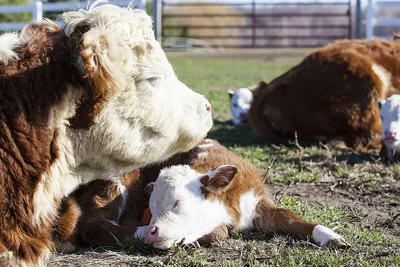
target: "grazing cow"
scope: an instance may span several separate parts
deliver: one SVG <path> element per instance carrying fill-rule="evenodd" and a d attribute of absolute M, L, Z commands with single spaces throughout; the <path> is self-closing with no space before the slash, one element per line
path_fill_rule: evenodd
<path fill-rule="evenodd" d="M 260 230 L 293 235 L 302 238 L 311 236 L 316 243 L 322 246 L 331 242 L 339 247 L 348 245 L 342 237 L 330 229 L 323 226 L 307 222 L 291 211 L 286 209 L 278 208 L 268 196 L 267 189 L 258 170 L 248 161 L 239 157 L 213 140 L 206 140 L 185 156 L 188 160 L 181 160 L 181 163 L 190 165 L 177 165 L 162 169 L 154 185 L 149 204 L 152 216 L 149 226 L 140 226 L 135 236 L 144 238 L 155 247 L 165 249 L 184 239 L 183 243 L 191 243 L 223 226 L 231 230 L 236 230 L 253 227 Z"/>
<path fill-rule="evenodd" d="M 380 140 L 381 128 L 379 114 L 378 101 L 386 98 L 400 90 L 400 42 L 389 40 L 343 40 L 332 43 L 309 54 L 301 63 L 268 84 L 261 82 L 250 109 L 249 123 L 258 134 L 266 137 L 271 143 L 285 143 L 289 140 L 293 140 L 294 132 L 298 132 L 298 138 L 320 140 L 339 139 L 344 141 L 346 145 L 358 151 L 363 151 L 380 148 Z"/>
<path fill-rule="evenodd" d="M 230 109 L 231 111 L 233 124 L 238 125 L 246 124 L 248 121 L 248 114 L 251 104 L 253 100 L 253 96 L 254 90 L 258 87 L 256 86 L 251 86 L 247 88 L 240 88 L 235 91 L 231 90 L 228 91 L 230 100 Z"/>
<path fill-rule="evenodd" d="M 388 159 L 388 160 L 392 160 L 393 158 L 399 150 L 400 146 L 400 95 L 391 95 L 387 100 L 383 100 L 379 102 L 381 122 L 382 126 L 382 145 L 381 156 Z"/>
<path fill-rule="evenodd" d="M 53 230 L 56 226 L 65 231 L 71 228 L 79 214 L 78 209 L 70 209 L 58 226 L 54 225 L 60 211 L 74 205 L 71 201 L 63 203 L 62 199 L 79 186 L 95 179 L 110 180 L 119 185 L 118 190 L 124 196 L 126 189 L 118 180 L 119 175 L 155 161 L 164 160 L 176 153 L 189 150 L 203 139 L 212 126 L 210 103 L 201 95 L 194 92 L 178 80 L 160 45 L 154 38 L 151 19 L 144 11 L 107 5 L 94 5 L 87 10 L 71 11 L 63 14 L 64 27 L 60 28 L 53 21 L 31 22 L 20 32 L 0 35 L 0 215 L 0 266 L 44 266 L 53 245 Z"/>

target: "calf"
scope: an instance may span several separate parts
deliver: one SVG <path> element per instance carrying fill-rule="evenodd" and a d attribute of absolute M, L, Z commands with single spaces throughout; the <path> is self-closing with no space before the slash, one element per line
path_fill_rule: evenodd
<path fill-rule="evenodd" d="M 278 208 L 268 196 L 267 189 L 258 170 L 248 161 L 241 158 L 212 140 L 206 140 L 184 157 L 189 159 L 181 162 L 188 165 L 176 165 L 162 169 L 154 185 L 149 204 L 152 216 L 149 226 L 139 227 L 136 236 L 143 238 L 155 247 L 165 249 L 184 239 L 184 243 L 191 243 L 208 234 L 218 235 L 222 225 L 231 230 L 237 230 L 254 227 L 260 230 L 292 235 L 302 238 L 311 236 L 316 243 L 323 246 L 330 242 L 338 246 L 344 246 L 348 245 L 342 237 L 331 230 L 323 226 L 307 222 L 291 211 L 286 209 Z"/>
<path fill-rule="evenodd" d="M 228 91 L 229 95 L 230 103 L 230 108 L 232 116 L 232 120 L 235 125 L 239 125 L 246 124 L 248 121 L 248 114 L 254 95 L 253 97 L 254 92 L 257 87 L 258 86 L 251 86 L 247 88 L 240 88 L 235 91 L 231 90 Z"/>
<path fill-rule="evenodd" d="M 79 185 L 86 184 L 96 179 L 117 181 L 120 175 L 155 161 L 164 160 L 176 153 L 189 150 L 203 139 L 212 126 L 211 109 L 210 103 L 201 95 L 194 92 L 178 80 L 159 43 L 155 40 L 151 19 L 144 11 L 110 5 L 100 5 L 98 1 L 87 10 L 70 11 L 63 14 L 63 28 L 48 20 L 28 23 L 21 32 L 0 35 L 0 215 L 0 266 L 32 266 L 45 265 L 53 244 L 52 231 L 59 219 L 60 232 L 72 229 L 80 213 L 71 202 L 62 202 L 63 198 L 75 190 Z M 122 195 L 127 190 L 121 184 L 117 189 Z M 68 210 L 62 218 L 57 212 Z"/>
<path fill-rule="evenodd" d="M 341 40 L 316 50 L 307 56 L 301 63 L 272 81 L 268 84 L 260 83 L 249 112 L 249 121 L 252 128 L 259 134 L 266 137 L 271 143 L 286 143 L 294 138 L 295 131 L 300 139 L 322 140 L 339 139 L 344 141 L 346 145 L 358 151 L 363 151 L 380 148 L 381 126 L 379 116 L 378 101 L 385 99 L 400 90 L 400 42 L 391 40 Z"/>
<path fill-rule="evenodd" d="M 169 248 L 174 242 L 185 238 L 186 243 L 197 240 L 202 244 L 227 238 L 227 229 L 236 230 L 254 226 L 261 230 L 294 235 L 303 238 L 310 235 L 319 245 L 324 245 L 331 241 L 338 246 L 347 245 L 343 238 L 326 227 L 306 222 L 289 210 L 277 208 L 269 197 L 258 170 L 249 162 L 237 156 L 213 140 L 206 139 L 188 152 L 177 154 L 165 162 L 149 166 L 123 175 L 122 180 L 106 181 L 96 181 L 81 187 L 70 197 L 65 199 L 61 217 L 66 218 L 72 213 L 82 213 L 75 228 L 65 228 L 61 225 L 55 233 L 56 239 L 63 243 L 64 251 L 80 244 L 95 246 L 103 246 L 114 245 L 117 240 L 135 236 L 144 239 L 157 248 Z M 150 207 L 153 216 L 149 226 L 143 225 L 142 216 L 147 207 Z M 152 190 L 149 205 L 145 190 Z M 121 193 L 121 184 L 128 190 Z"/>
<path fill-rule="evenodd" d="M 382 125 L 382 143 L 381 156 L 391 161 L 400 147 L 400 95 L 393 95 L 386 100 L 379 101 L 381 123 Z"/>

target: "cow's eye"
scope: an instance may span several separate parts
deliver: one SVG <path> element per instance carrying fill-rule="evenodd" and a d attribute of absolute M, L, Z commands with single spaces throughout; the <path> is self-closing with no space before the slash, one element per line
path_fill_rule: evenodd
<path fill-rule="evenodd" d="M 159 77 L 149 77 L 151 78 L 147 78 L 145 81 L 153 85 L 161 78 Z"/>
<path fill-rule="evenodd" d="M 383 122 L 384 119 L 381 115 L 380 117 Z"/>
<path fill-rule="evenodd" d="M 178 207 L 180 202 L 179 200 L 176 200 L 173 207 L 174 209 Z"/>
<path fill-rule="evenodd" d="M 235 103 L 234 105 L 233 103 L 233 107 L 237 108 L 238 106 L 239 105 Z"/>

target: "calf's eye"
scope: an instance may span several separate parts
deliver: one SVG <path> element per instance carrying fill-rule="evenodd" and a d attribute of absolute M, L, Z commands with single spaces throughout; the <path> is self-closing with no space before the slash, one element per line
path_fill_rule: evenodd
<path fill-rule="evenodd" d="M 176 200 L 174 204 L 173 208 L 177 208 L 180 202 L 179 200 Z"/>
<path fill-rule="evenodd" d="M 233 107 L 237 108 L 238 106 L 238 104 L 233 104 Z"/>
<path fill-rule="evenodd" d="M 380 117 L 383 122 L 384 119 L 381 115 Z"/>

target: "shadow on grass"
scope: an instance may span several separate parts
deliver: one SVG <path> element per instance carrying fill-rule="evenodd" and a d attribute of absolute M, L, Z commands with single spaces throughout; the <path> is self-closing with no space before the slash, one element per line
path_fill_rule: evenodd
<path fill-rule="evenodd" d="M 214 126 L 212 130 L 208 133 L 208 137 L 216 140 L 224 146 L 232 147 L 233 146 L 239 146 L 243 147 L 254 146 L 268 145 L 268 142 L 261 137 L 256 136 L 248 125 L 239 126 L 233 125 L 232 121 L 222 121 L 214 120 Z"/>

